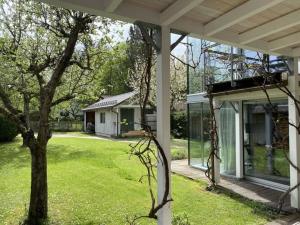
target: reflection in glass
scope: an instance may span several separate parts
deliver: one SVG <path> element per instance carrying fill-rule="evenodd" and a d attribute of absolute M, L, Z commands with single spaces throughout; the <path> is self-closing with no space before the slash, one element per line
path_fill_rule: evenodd
<path fill-rule="evenodd" d="M 209 110 L 208 103 L 194 103 L 189 105 L 189 139 L 190 161 L 190 165 L 198 167 L 206 168 L 206 165 L 210 150 L 209 129 Z"/>
<path fill-rule="evenodd" d="M 188 36 L 188 41 L 190 46 L 188 49 L 188 54 L 187 52 L 189 65 L 190 65 L 187 71 L 188 73 L 188 93 L 191 94 L 199 93 L 204 91 L 205 90 L 204 83 L 204 71 L 203 67 L 204 63 L 204 56 L 202 53 L 202 49 L 203 41 L 200 39 L 189 37 Z"/>
<path fill-rule="evenodd" d="M 284 154 L 284 150 L 288 155 L 288 108 L 287 101 L 274 101 L 271 106 L 268 102 L 244 102 L 244 159 L 245 173 L 246 175 L 260 178 L 284 184 L 289 184 L 289 164 Z"/>

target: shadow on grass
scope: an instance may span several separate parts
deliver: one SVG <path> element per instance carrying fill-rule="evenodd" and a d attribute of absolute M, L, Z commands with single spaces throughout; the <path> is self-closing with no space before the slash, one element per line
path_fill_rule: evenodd
<path fill-rule="evenodd" d="M 16 140 L 9 143 L 0 143 L 0 169 L 6 166 L 10 166 L 15 168 L 30 167 L 30 151 L 27 147 L 22 147 L 20 140 Z M 97 157 L 95 153 L 85 149 L 74 149 L 73 147 L 71 152 L 69 147 L 64 145 L 50 144 L 52 145 L 48 145 L 47 150 L 48 163 L 58 163 L 68 161 L 83 159 L 87 158 L 89 159 Z"/>
<path fill-rule="evenodd" d="M 48 162 L 51 163 L 58 163 L 66 161 L 70 161 L 75 160 L 87 158 L 87 159 L 96 157 L 96 154 L 93 152 L 86 149 L 81 148 L 81 149 L 72 148 L 72 151 L 70 151 L 70 147 L 65 145 L 53 144 L 49 145 L 48 145 L 47 149 L 48 157 Z"/>
<path fill-rule="evenodd" d="M 0 169 L 5 166 L 9 164 L 14 167 L 17 168 L 23 167 L 30 166 L 30 161 L 29 163 L 30 156 L 29 149 L 21 146 L 21 142 L 17 139 L 12 142 L 4 143 L 0 143 Z"/>
<path fill-rule="evenodd" d="M 220 187 L 218 187 L 211 191 L 210 192 L 220 195 L 224 195 L 234 200 L 235 201 L 241 202 L 243 204 L 251 208 L 252 209 L 254 214 L 267 218 L 270 222 L 270 220 L 274 220 L 278 218 L 283 215 L 285 215 L 288 213 L 278 213 L 277 209 L 274 208 L 263 203 L 258 202 L 253 200 L 251 200 L 236 193 L 234 193 L 230 191 Z"/>
<path fill-rule="evenodd" d="M 203 190 L 209 193 L 213 193 L 217 195 L 222 195 L 242 204 L 252 209 L 253 214 L 266 218 L 269 221 L 275 220 L 284 215 L 288 215 L 289 213 L 288 212 L 284 212 L 278 213 L 277 209 L 273 207 L 266 204 L 249 199 L 240 195 L 236 193 L 231 192 L 231 191 L 219 186 L 212 190 L 207 190 L 205 189 Z M 181 175 L 179 174 L 175 174 L 173 175 L 181 177 L 184 179 L 189 180 L 189 181 L 198 183 L 200 182 L 204 184 L 207 188 L 207 183 L 208 182 L 195 180 Z"/>

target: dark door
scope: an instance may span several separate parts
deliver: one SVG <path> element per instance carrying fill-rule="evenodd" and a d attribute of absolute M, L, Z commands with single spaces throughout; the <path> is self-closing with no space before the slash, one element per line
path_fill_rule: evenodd
<path fill-rule="evenodd" d="M 134 109 L 128 108 L 121 108 L 121 133 L 125 133 L 129 131 L 133 131 L 134 129 Z"/>

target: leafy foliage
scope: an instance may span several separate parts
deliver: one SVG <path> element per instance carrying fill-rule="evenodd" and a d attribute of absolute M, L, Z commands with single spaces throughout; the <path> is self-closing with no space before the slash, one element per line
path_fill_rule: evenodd
<path fill-rule="evenodd" d="M 184 111 L 180 112 L 173 112 L 171 115 L 171 131 L 172 135 L 176 138 L 186 138 L 187 136 L 187 113 Z"/>
<path fill-rule="evenodd" d="M 17 128 L 14 123 L 6 119 L 5 117 L 1 116 L 0 117 L 0 142 L 7 142 L 11 141 L 17 136 L 18 132 Z"/>

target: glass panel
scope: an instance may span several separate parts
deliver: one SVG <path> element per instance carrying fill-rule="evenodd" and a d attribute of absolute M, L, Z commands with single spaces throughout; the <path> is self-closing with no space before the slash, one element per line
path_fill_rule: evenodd
<path fill-rule="evenodd" d="M 235 148 L 236 150 L 235 141 L 235 111 L 233 107 L 229 102 L 225 102 L 222 106 L 220 110 L 220 126 L 219 133 L 221 164 L 221 173 L 229 175 L 236 175 L 236 153 Z"/>
<path fill-rule="evenodd" d="M 194 103 L 189 105 L 189 141 L 190 161 L 190 165 L 198 167 L 206 167 L 207 159 L 209 155 L 210 148 L 209 131 L 209 108 L 207 103 Z"/>
<path fill-rule="evenodd" d="M 190 164 L 193 166 L 202 165 L 202 161 L 201 142 L 201 127 L 202 129 L 201 122 L 201 103 L 196 103 L 194 104 L 189 104 L 189 142 L 190 160 Z"/>
<path fill-rule="evenodd" d="M 231 80 L 231 53 L 232 49 L 231 46 L 218 44 L 216 43 L 208 43 L 207 47 L 205 51 L 205 74 L 209 77 L 211 77 L 208 79 L 214 83 L 222 82 Z"/>
<path fill-rule="evenodd" d="M 207 168 L 207 162 L 210 152 L 211 148 L 210 137 L 210 113 L 209 104 L 207 103 L 202 103 L 202 122 L 203 126 L 202 135 L 202 140 L 203 158 L 203 167 Z"/>
<path fill-rule="evenodd" d="M 272 102 L 273 108 L 271 106 L 268 102 L 244 102 L 244 158 L 245 174 L 248 175 L 284 184 L 289 184 L 289 164 L 284 155 L 285 148 L 288 152 L 288 138 L 284 143 L 282 137 L 288 137 L 288 107 L 287 101 L 276 101 Z M 276 121 L 276 125 L 275 127 L 274 121 Z"/>
<path fill-rule="evenodd" d="M 191 94 L 203 92 L 206 89 L 205 84 L 211 84 L 232 81 L 232 86 L 236 85 L 234 81 L 236 81 L 248 78 L 259 76 L 268 71 L 268 72 L 276 74 L 277 73 L 288 72 L 288 74 L 292 74 L 293 67 L 291 58 L 272 56 L 249 50 L 237 48 L 231 46 L 196 38 L 188 37 L 187 60 L 189 65 L 188 70 L 188 93 Z"/>
<path fill-rule="evenodd" d="M 204 91 L 204 68 L 203 70 L 204 61 L 203 59 L 204 57 L 202 53 L 202 40 L 200 39 L 189 37 L 188 40 L 189 44 L 188 49 L 188 61 L 190 66 L 189 67 L 187 71 L 188 71 L 188 93 L 191 94 L 199 93 Z"/>

